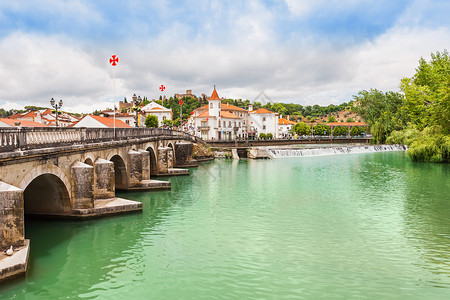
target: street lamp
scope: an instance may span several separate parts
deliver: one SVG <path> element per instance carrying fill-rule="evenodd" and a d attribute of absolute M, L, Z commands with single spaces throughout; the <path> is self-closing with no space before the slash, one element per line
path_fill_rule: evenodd
<path fill-rule="evenodd" d="M 139 127 L 138 120 L 138 113 L 140 110 L 138 105 L 141 103 L 141 97 L 139 96 L 137 97 L 135 93 L 132 97 L 132 101 L 134 105 L 135 117 L 134 115 L 135 123 L 135 127 Z"/>
<path fill-rule="evenodd" d="M 55 124 L 56 122 L 56 127 L 58 127 L 58 109 L 60 109 L 63 104 L 63 102 L 64 101 L 60 100 L 59 103 L 55 103 L 55 101 L 52 97 L 50 101 L 52 107 L 55 108 L 56 114 L 56 119 Z"/>

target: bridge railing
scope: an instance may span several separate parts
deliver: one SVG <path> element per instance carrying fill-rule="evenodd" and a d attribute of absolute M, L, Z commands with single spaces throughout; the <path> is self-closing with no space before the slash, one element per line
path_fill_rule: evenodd
<path fill-rule="evenodd" d="M 201 139 L 184 132 L 167 129 L 157 128 L 116 128 L 115 131 L 111 128 L 36 128 L 20 127 L 18 128 L 0 128 L 0 152 L 7 152 L 19 150 L 28 150 L 81 144 L 79 145 L 104 142 L 125 140 L 154 137 L 176 138 L 186 140 L 193 142 L 203 142 Z"/>

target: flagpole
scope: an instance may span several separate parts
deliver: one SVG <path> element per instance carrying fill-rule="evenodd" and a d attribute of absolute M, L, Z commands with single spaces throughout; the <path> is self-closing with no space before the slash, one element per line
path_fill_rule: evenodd
<path fill-rule="evenodd" d="M 116 115 L 115 98 L 115 68 L 113 65 L 113 87 L 114 93 L 113 91 L 114 97 L 114 116 L 113 120 L 114 124 L 114 141 L 116 137 L 116 125 L 115 127 L 116 123 L 115 121 Z"/>

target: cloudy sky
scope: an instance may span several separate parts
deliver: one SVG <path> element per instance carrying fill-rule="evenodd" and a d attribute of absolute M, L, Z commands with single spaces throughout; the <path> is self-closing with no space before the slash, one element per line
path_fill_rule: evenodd
<path fill-rule="evenodd" d="M 113 68 L 108 61 L 113 53 L 120 58 L 115 70 L 116 101 L 135 94 L 156 99 L 161 93 L 158 88 L 162 84 L 166 86 L 165 95 L 170 96 L 192 88 L 194 94 L 210 94 L 215 84 L 220 96 L 254 100 L 262 91 L 276 102 L 298 103 L 304 105 L 340 103 L 350 100 L 360 90 L 372 88 L 397 91 L 400 78 L 413 75 L 420 56 L 429 59 L 431 53 L 450 48 L 450 0 L 257 0 L 241 1 L 221 0 L 161 1 L 135 0 L 122 1 L 92 0 L 31 0 L 11 1 L 1 0 L 0 5 L 0 107 L 7 109 L 19 109 L 26 105 L 48 106 L 50 98 L 63 99 L 65 111 L 86 112 L 113 106 L 114 96 Z"/>

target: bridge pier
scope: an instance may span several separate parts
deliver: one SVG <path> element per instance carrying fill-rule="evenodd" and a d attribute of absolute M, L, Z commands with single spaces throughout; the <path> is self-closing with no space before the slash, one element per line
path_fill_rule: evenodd
<path fill-rule="evenodd" d="M 0 199 L 3 199 L 0 202 L 0 224 L 0 250 L 4 249 L 10 246 L 18 247 L 24 245 L 24 211 L 23 190 L 14 186 L 8 184 L 4 182 L 0 181 Z"/>
<path fill-rule="evenodd" d="M 142 180 L 149 180 L 150 178 L 150 155 L 149 151 L 143 150 L 144 149 L 140 149 L 137 151 L 141 154 L 142 162 Z"/>
<path fill-rule="evenodd" d="M 168 147 L 159 147 L 158 150 L 158 176 L 164 176 L 185 175 L 189 175 L 189 170 L 187 169 L 174 168 L 173 166 L 174 156 L 172 148 Z"/>
<path fill-rule="evenodd" d="M 128 153 L 128 159 L 129 163 L 128 168 L 128 188 L 142 187 L 142 175 L 143 171 L 142 164 L 142 156 L 140 152 L 132 150 L 131 149 Z"/>
<path fill-rule="evenodd" d="M 80 162 L 75 162 L 71 168 L 73 184 L 72 187 L 72 205 L 73 209 L 81 209 L 94 208 L 94 203 L 93 199 L 94 197 L 94 168 L 87 164 Z"/>
<path fill-rule="evenodd" d="M 94 199 L 102 199 L 113 198 L 115 195 L 115 181 L 114 166 L 113 162 L 100 158 L 94 163 Z"/>

